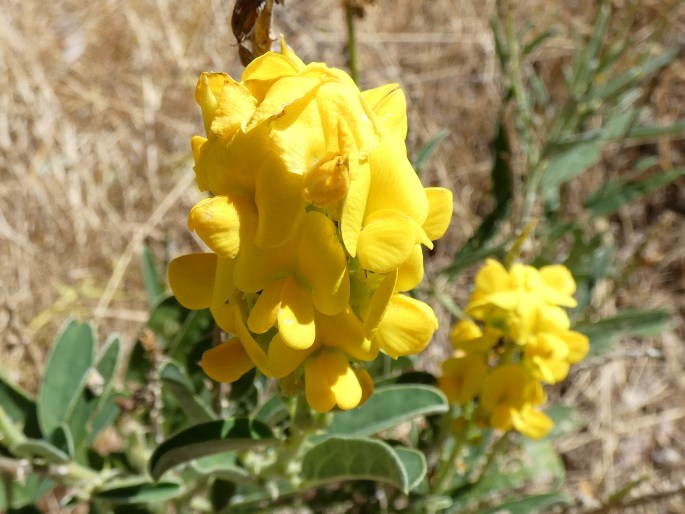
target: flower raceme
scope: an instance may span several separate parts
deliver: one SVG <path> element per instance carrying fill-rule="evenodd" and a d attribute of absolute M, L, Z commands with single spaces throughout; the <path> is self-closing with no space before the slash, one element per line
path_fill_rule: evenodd
<path fill-rule="evenodd" d="M 561 265 L 546 266 L 540 269 L 517 263 L 508 270 L 496 261 L 489 259 L 476 276 L 475 289 L 468 302 L 466 312 L 471 318 L 456 323 L 450 335 L 455 354 L 444 361 L 439 384 L 450 402 L 464 406 L 474 403 L 476 419 L 489 426 L 503 430 L 514 429 L 532 438 L 544 437 L 552 427 L 552 422 L 539 408 L 546 398 L 541 382 L 551 384 L 561 381 L 567 376 L 570 366 L 584 358 L 588 351 L 589 343 L 587 337 L 571 330 L 568 316 L 562 307 L 574 307 L 575 282 L 569 270 Z"/>
<path fill-rule="evenodd" d="M 347 74 L 319 63 L 304 64 L 282 40 L 281 51 L 264 54 L 246 67 L 239 83 L 224 73 L 202 73 L 194 94 L 202 112 L 206 137 L 194 136 L 192 142 L 197 186 L 210 195 L 192 208 L 187 222 L 212 252 L 184 255 L 170 262 L 168 280 L 179 302 L 190 309 L 210 309 L 218 325 L 233 337 L 203 354 L 202 367 L 214 380 L 232 382 L 256 366 L 262 374 L 280 379 L 285 390 L 301 384 L 310 405 L 318 411 L 355 408 L 371 394 L 374 384 L 362 365 L 383 352 L 394 358 L 423 351 L 437 328 L 437 319 L 429 306 L 402 293 L 414 288 L 423 278 L 422 245 L 429 248 L 447 229 L 452 213 L 452 192 L 443 188 L 424 188 L 409 162 L 404 141 L 407 133 L 406 107 L 403 93 L 395 83 L 361 92 Z"/>

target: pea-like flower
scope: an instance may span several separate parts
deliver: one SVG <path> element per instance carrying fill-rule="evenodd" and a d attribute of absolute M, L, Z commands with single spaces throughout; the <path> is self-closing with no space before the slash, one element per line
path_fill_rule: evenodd
<path fill-rule="evenodd" d="M 452 329 L 451 342 L 455 353 L 443 362 L 439 385 L 450 402 L 462 405 L 474 404 L 477 419 L 489 426 L 503 430 L 514 429 L 530 437 L 537 438 L 544 436 L 552 426 L 551 420 L 539 410 L 546 399 L 541 382 L 553 384 L 566 378 L 571 365 L 580 361 L 588 352 L 589 342 L 586 336 L 570 329 L 571 324 L 567 313 L 562 307 L 576 306 L 573 296 L 576 286 L 570 271 L 562 265 L 546 266 L 540 269 L 516 263 L 508 270 L 496 261 L 489 259 L 476 277 L 474 290 L 468 302 L 466 313 L 472 318 L 458 321 Z"/>
<path fill-rule="evenodd" d="M 285 391 L 301 383 L 309 404 L 318 411 L 354 408 L 370 395 L 374 385 L 362 365 L 383 352 L 394 358 L 422 351 L 439 325 L 431 307 L 402 293 L 415 287 L 423 277 L 422 246 L 430 247 L 448 228 L 452 210 L 452 192 L 441 187 L 424 188 L 409 162 L 404 141 L 407 130 L 405 98 L 399 86 L 392 84 L 361 92 L 346 73 L 319 63 L 304 64 L 282 40 L 280 53 L 270 52 L 251 62 L 238 82 L 224 73 L 202 73 L 194 94 L 202 112 L 206 135 L 192 138 L 197 186 L 211 195 L 191 209 L 188 224 L 212 252 L 177 257 L 169 266 L 169 282 L 180 303 L 191 309 L 209 308 L 219 326 L 233 337 L 204 354 L 201 366 L 211 378 L 230 383 L 254 367 L 265 375 L 281 379 Z"/>

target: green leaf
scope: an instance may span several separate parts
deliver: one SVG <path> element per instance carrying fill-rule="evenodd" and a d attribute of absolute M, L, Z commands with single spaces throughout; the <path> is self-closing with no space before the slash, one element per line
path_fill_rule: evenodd
<path fill-rule="evenodd" d="M 478 514 L 533 514 L 538 513 L 555 505 L 563 504 L 567 505 L 572 503 L 572 498 L 567 495 L 556 493 L 547 493 L 506 500 L 495 507 L 479 511 Z"/>
<path fill-rule="evenodd" d="M 302 476 L 306 484 L 310 486 L 338 481 L 355 480 L 371 480 L 391 484 L 406 494 L 409 488 L 408 477 L 402 462 L 398 456 L 388 444 L 378 440 L 360 438 L 338 437 L 332 437 L 314 446 L 304 455 L 302 463 Z"/>
<path fill-rule="evenodd" d="M 443 128 L 436 133 L 417 153 L 413 161 L 413 166 L 417 173 L 420 175 L 424 165 L 437 149 L 439 145 L 445 138 L 449 136 L 450 132 L 447 128 Z"/>
<path fill-rule="evenodd" d="M 592 323 L 575 325 L 574 329 L 587 335 L 590 339 L 590 356 L 596 356 L 605 353 L 610 349 L 614 339 L 621 334 L 626 334 L 642 336 L 653 336 L 662 333 L 669 328 L 671 313 L 660 309 L 651 310 L 627 309 L 620 312 L 615 316 Z"/>
<path fill-rule="evenodd" d="M 184 489 L 182 485 L 174 482 L 166 482 L 152 483 L 142 479 L 135 479 L 133 480 L 115 480 L 111 481 L 104 487 L 95 491 L 94 496 L 99 499 L 121 504 L 136 503 L 150 503 L 166 501 L 177 497 L 184 493 Z"/>
<path fill-rule="evenodd" d="M 378 389 L 363 405 L 353 410 L 336 412 L 326 434 L 338 435 L 369 436 L 382 430 L 392 428 L 403 422 L 416 417 L 447 412 L 448 408 L 446 399 L 442 392 L 434 387 L 418 385 L 394 385 Z"/>
<path fill-rule="evenodd" d="M 542 177 L 541 184 L 542 193 L 548 203 L 556 205 L 558 194 L 558 187 L 579 175 L 584 171 L 599 161 L 602 144 L 602 140 L 596 139 L 590 141 L 579 143 L 551 159 L 548 164 Z"/>
<path fill-rule="evenodd" d="M 43 434 L 50 434 L 62 423 L 68 420 L 83 390 L 94 360 L 95 339 L 91 324 L 71 321 L 62 331 L 53 345 L 48 356 L 46 367 L 38 398 L 37 407 L 38 420 Z"/>
<path fill-rule="evenodd" d="M 273 395 L 255 411 L 254 418 L 267 424 L 272 425 L 280 420 L 285 419 L 288 415 L 286 408 L 280 395 Z"/>
<path fill-rule="evenodd" d="M 151 309 L 155 306 L 163 294 L 164 289 L 158 273 L 156 258 L 149 245 L 145 244 L 142 250 L 141 260 L 142 276 L 145 289 L 148 301 L 148 305 Z"/>
<path fill-rule="evenodd" d="M 194 391 L 192 383 L 182 368 L 176 363 L 170 360 L 166 360 L 162 365 L 160 372 L 160 378 L 165 387 L 171 392 L 181 408 L 188 418 L 197 421 L 209 421 L 215 419 L 216 417 L 211 409 Z"/>
<path fill-rule="evenodd" d="M 35 403 L 28 393 L 22 388 L 16 384 L 12 383 L 2 370 L 0 370 L 0 405 L 12 422 L 18 425 L 24 425 L 28 420 L 36 416 L 36 407 Z"/>
<path fill-rule="evenodd" d="M 417 450 L 401 447 L 391 447 L 400 460 L 407 476 L 408 480 L 408 490 L 410 491 L 417 487 L 422 481 L 425 478 L 427 470 L 427 465 L 425 457 L 423 453 Z"/>
<path fill-rule="evenodd" d="M 119 398 L 124 398 L 125 396 L 120 393 L 113 393 L 99 403 L 98 408 L 93 417 L 90 424 L 91 428 L 88 437 L 88 444 L 93 444 L 101 432 L 108 426 L 112 424 L 116 420 L 120 413 L 120 409 L 116 401 Z"/>
<path fill-rule="evenodd" d="M 664 136 L 681 136 L 685 131 L 685 120 L 679 120 L 672 124 L 663 126 L 641 125 L 632 128 L 627 135 L 628 138 L 635 139 L 652 139 Z"/>
<path fill-rule="evenodd" d="M 19 457 L 23 457 L 29 459 L 38 458 L 42 459 L 51 464 L 63 464 L 68 463 L 71 459 L 70 455 L 61 449 L 47 441 L 39 439 L 26 439 L 25 441 L 11 448 L 11 453 Z"/>
<path fill-rule="evenodd" d="M 646 59 L 641 62 L 637 65 L 614 77 L 600 87 L 595 88 L 590 97 L 590 102 L 599 102 L 618 95 L 625 90 L 635 86 L 653 72 L 669 64 L 678 56 L 679 48 L 672 48 L 652 58 Z"/>
<path fill-rule="evenodd" d="M 676 168 L 658 173 L 644 179 L 631 181 L 619 179 L 609 181 L 587 198 L 584 206 L 589 209 L 592 217 L 596 218 L 612 214 L 622 206 L 630 202 L 647 195 L 667 185 L 685 175 L 685 168 Z"/>
<path fill-rule="evenodd" d="M 208 455 L 230 451 L 263 446 L 275 443 L 275 438 L 269 427 L 261 422 L 247 418 L 233 418 L 231 419 L 213 421 L 196 425 L 178 432 L 160 444 L 154 451 L 149 462 L 150 475 L 156 480 L 165 472 L 177 465 Z"/>
<path fill-rule="evenodd" d="M 250 476 L 246 469 L 237 464 L 236 454 L 233 452 L 227 452 L 207 456 L 196 459 L 191 462 L 192 468 L 198 473 L 205 476 L 210 476 L 233 482 L 249 481 Z"/>

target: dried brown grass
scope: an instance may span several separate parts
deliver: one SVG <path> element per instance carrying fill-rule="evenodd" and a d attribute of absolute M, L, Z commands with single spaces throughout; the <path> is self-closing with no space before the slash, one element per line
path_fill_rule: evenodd
<path fill-rule="evenodd" d="M 180 2 L 171 0 L 11 1 L 0 12 L 0 295 L 3 368 L 32 388 L 48 344 L 67 315 L 96 320 L 101 337 L 115 329 L 131 342 L 147 316 L 138 262 L 144 240 L 164 259 L 199 247 L 184 225 L 188 210 L 199 197 L 192 183 L 189 137 L 202 129 L 191 95 L 199 72 L 218 69 L 238 76 L 241 68 L 228 24 L 232 1 Z M 661 492 L 685 479 L 684 327 L 685 257 L 683 250 L 685 196 L 683 182 L 622 211 L 606 228 L 618 244 L 620 265 L 634 261 L 635 267 L 616 291 L 609 291 L 601 306 L 607 312 L 622 306 L 666 306 L 676 313 L 673 329 L 658 338 L 622 341 L 610 358 L 585 364 L 572 375 L 562 396 L 581 407 L 586 423 L 582 433 L 559 442 L 569 469 L 568 491 L 591 504 L 634 479 L 645 476 L 640 492 Z M 408 95 L 411 150 L 418 148 L 443 127 L 451 131 L 423 173 L 424 182 L 450 187 L 455 193 L 454 225 L 429 264 L 429 271 L 442 267 L 488 212 L 489 143 L 499 97 L 499 80 L 489 22 L 494 13 L 494 0 L 379 0 L 357 27 L 364 87 L 399 81 Z M 287 0 L 285 8 L 276 8 L 275 31 L 283 33 L 302 58 L 344 67 L 344 21 L 336 0 L 313 2 Z M 572 31 L 589 34 L 596 2 L 523 0 L 517 2 L 518 16 L 540 27 L 555 25 L 564 29 L 535 55 L 543 77 L 553 86 L 573 50 Z M 653 122 L 666 123 L 685 117 L 685 62 L 682 58 L 652 81 L 647 100 Z M 640 148 L 611 148 L 592 176 L 574 185 L 578 193 L 621 171 Z M 634 31 L 645 41 L 654 36 L 654 22 L 673 1 L 644 0 Z M 680 4 L 655 38 L 661 48 L 684 42 L 685 10 Z M 654 141 L 664 166 L 684 166 L 685 142 L 681 139 Z M 634 512 L 685 512 L 683 498 L 667 496 L 635 507 Z M 442 329 L 428 359 L 441 355 L 449 316 L 441 311 Z M 468 297 L 466 276 L 449 288 L 459 305 Z M 616 9 L 626 8 L 626 2 L 615 0 Z"/>

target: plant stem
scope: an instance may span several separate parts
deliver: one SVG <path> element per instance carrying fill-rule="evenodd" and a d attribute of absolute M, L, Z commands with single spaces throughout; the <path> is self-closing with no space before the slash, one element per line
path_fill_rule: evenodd
<path fill-rule="evenodd" d="M 449 486 L 453 478 L 456 471 L 455 461 L 458 459 L 467 441 L 468 435 L 472 425 L 471 416 L 466 417 L 467 422 L 463 429 L 457 434 L 452 436 L 453 444 L 448 456 L 442 454 L 438 464 L 438 468 L 436 473 L 434 482 L 433 493 L 439 494 L 445 491 Z M 441 435 L 443 431 L 450 430 L 453 435 L 452 424 L 454 420 L 451 412 L 445 415 L 441 429 Z M 441 447 L 444 447 L 444 443 L 448 439 L 444 438 L 441 443 Z"/>
<path fill-rule="evenodd" d="M 535 131 L 530 102 L 524 85 L 521 50 L 515 24 L 513 2 L 509 0 L 498 0 L 497 5 L 498 16 L 502 21 L 508 53 L 508 58 L 504 72 L 510 84 L 511 91 L 516 103 L 516 110 L 514 114 L 515 127 L 521 142 L 521 149 L 525 157 L 526 164 L 524 194 L 519 226 L 524 227 L 528 224 L 532 209 L 537 198 L 537 194 L 544 169 L 540 161 L 540 150 L 534 136 Z"/>
<path fill-rule="evenodd" d="M 356 38 L 355 27 L 355 15 L 354 11 L 350 5 L 346 5 L 345 9 L 345 13 L 347 32 L 347 43 L 348 65 L 351 77 L 356 84 L 359 84 L 359 69 Z"/>

